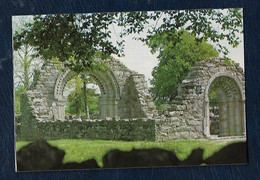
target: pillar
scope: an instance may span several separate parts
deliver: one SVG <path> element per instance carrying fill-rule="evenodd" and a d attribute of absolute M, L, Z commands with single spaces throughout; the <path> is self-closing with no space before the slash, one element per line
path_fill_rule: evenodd
<path fill-rule="evenodd" d="M 61 120 L 65 120 L 65 110 L 66 100 L 64 99 L 57 101 L 57 119 Z"/>
<path fill-rule="evenodd" d="M 112 118 L 118 116 L 117 103 L 118 103 L 116 99 L 115 98 L 107 97 L 101 97 L 100 100 L 99 104 L 100 108 L 99 107 L 100 111 L 100 118 L 110 117 Z"/>
<path fill-rule="evenodd" d="M 241 133 L 242 135 L 246 135 L 246 119 L 245 104 L 245 100 L 241 100 L 240 103 L 241 111 L 240 109 L 241 115 L 241 122 L 240 120 L 241 126 Z"/>
<path fill-rule="evenodd" d="M 220 101 L 219 104 L 219 125 L 220 131 L 219 136 L 226 136 L 227 134 L 227 105 L 226 101 Z"/>
<path fill-rule="evenodd" d="M 241 111 L 243 110 L 241 106 L 241 102 L 237 100 L 235 102 L 234 100 L 234 105 L 235 121 L 235 135 L 241 135 L 242 131 L 242 127 L 243 125 L 242 121 L 243 117 L 242 119 L 242 115 Z"/>
<path fill-rule="evenodd" d="M 230 99 L 227 103 L 227 107 L 228 105 L 227 110 L 228 108 L 227 117 L 227 131 L 228 129 L 227 135 L 231 135 L 229 136 L 235 135 L 235 129 L 234 116 L 235 110 L 234 106 L 234 102 L 231 100 Z"/>
<path fill-rule="evenodd" d="M 206 137 L 210 136 L 210 125 L 209 112 L 210 114 L 209 109 L 209 99 L 207 99 L 209 98 L 205 99 L 204 110 L 205 113 L 203 127 L 204 125 L 203 130 L 204 128 L 204 134 Z"/>

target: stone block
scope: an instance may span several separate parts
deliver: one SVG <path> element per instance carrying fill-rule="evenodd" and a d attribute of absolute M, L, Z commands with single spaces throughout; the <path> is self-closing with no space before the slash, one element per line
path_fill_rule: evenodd
<path fill-rule="evenodd" d="M 181 111 L 186 110 L 186 105 L 172 104 L 168 109 L 168 111 Z"/>

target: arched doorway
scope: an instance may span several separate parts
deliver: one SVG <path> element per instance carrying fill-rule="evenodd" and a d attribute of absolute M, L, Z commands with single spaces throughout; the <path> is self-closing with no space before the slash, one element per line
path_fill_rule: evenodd
<path fill-rule="evenodd" d="M 66 104 L 65 109 L 66 119 L 72 119 L 79 118 L 79 117 L 83 119 L 97 119 L 99 114 L 99 111 L 98 104 L 101 94 L 99 86 L 97 85 L 95 80 L 90 76 L 86 76 L 83 74 L 82 74 L 74 76 L 71 80 L 69 80 L 64 89 L 63 95 L 66 99 Z"/>
<path fill-rule="evenodd" d="M 83 73 L 87 76 L 90 76 L 96 83 L 99 87 L 101 94 L 99 102 L 99 118 L 114 117 L 118 116 L 118 108 L 117 106 L 119 98 L 119 89 L 118 84 L 112 72 L 110 71 L 109 71 L 105 73 L 99 72 L 89 72 Z M 68 70 L 67 72 L 61 73 L 57 79 L 55 86 L 54 93 L 54 99 L 55 99 L 52 103 L 52 110 L 54 115 L 54 119 L 64 120 L 65 118 L 65 109 L 66 99 L 63 94 L 64 90 L 65 87 L 67 83 L 74 75 L 76 74 L 71 71 Z"/>
<path fill-rule="evenodd" d="M 214 135 L 219 137 L 228 136 L 234 136 L 245 135 L 245 98 L 242 92 L 242 88 L 236 79 L 236 78 L 229 75 L 222 74 L 218 74 L 213 77 L 209 82 L 205 92 L 205 106 L 204 133 L 206 136 L 210 136 Z M 215 94 L 217 98 L 217 102 L 212 103 L 212 99 L 209 97 L 213 94 Z M 216 104 L 213 107 L 212 104 Z"/>

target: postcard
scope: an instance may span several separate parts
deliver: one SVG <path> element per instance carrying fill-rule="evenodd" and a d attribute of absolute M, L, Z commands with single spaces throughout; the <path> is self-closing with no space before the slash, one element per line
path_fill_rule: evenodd
<path fill-rule="evenodd" d="M 187 166 L 203 166 L 221 164 L 244 164 L 248 163 L 247 154 L 246 127 L 243 25 L 243 8 L 231 8 L 229 9 L 202 9 L 180 10 L 88 13 L 68 14 L 54 14 L 19 16 L 12 16 L 14 81 L 16 163 L 17 171 L 69 170 L 82 169 L 160 167 Z"/>

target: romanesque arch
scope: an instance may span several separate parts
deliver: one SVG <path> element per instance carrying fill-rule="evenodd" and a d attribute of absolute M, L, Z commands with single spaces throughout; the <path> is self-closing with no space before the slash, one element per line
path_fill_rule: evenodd
<path fill-rule="evenodd" d="M 209 94 L 214 91 L 219 98 L 218 111 L 219 111 L 218 118 L 218 133 L 213 135 L 220 136 L 231 136 L 244 135 L 245 131 L 245 97 L 243 93 L 243 89 L 236 77 L 226 73 L 218 73 L 210 79 L 205 91 L 205 107 L 204 112 L 205 110 L 204 119 L 204 134 L 207 136 L 212 136 L 213 134 L 211 133 L 210 128 L 212 128 L 212 123 L 210 119 Z"/>
<path fill-rule="evenodd" d="M 89 72 L 83 73 L 93 78 L 95 81 L 97 85 L 98 85 L 101 92 L 101 96 L 99 100 L 99 108 L 100 112 L 99 117 L 102 118 L 110 117 L 114 117 L 118 116 L 118 106 L 117 108 L 119 98 L 120 96 L 120 92 L 118 83 L 112 71 L 108 70 L 107 72 Z M 63 94 L 64 89 L 68 81 L 76 74 L 69 70 L 67 70 L 67 71 L 63 73 L 61 72 L 58 77 L 55 84 L 54 91 L 54 100 L 52 106 L 52 108 L 56 108 L 57 113 L 55 119 L 61 119 L 61 120 L 65 119 L 65 104 L 66 100 Z"/>

